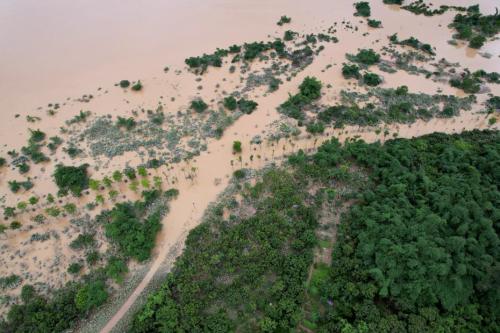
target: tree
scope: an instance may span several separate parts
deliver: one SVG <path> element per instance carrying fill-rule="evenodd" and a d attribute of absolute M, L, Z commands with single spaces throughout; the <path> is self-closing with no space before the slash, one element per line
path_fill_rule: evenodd
<path fill-rule="evenodd" d="M 77 309 L 84 312 L 87 312 L 100 306 L 108 299 L 108 295 L 104 281 L 94 281 L 86 284 L 78 290 L 75 296 L 75 304 Z"/>
<path fill-rule="evenodd" d="M 55 180 L 56 184 L 59 188 L 59 192 L 63 194 L 69 191 L 73 193 L 73 195 L 80 196 L 82 191 L 88 187 L 89 183 L 89 178 L 87 174 L 87 170 L 88 164 L 84 164 L 77 167 L 71 166 L 65 166 L 61 164 L 58 164 L 54 173 L 53 176 Z"/>

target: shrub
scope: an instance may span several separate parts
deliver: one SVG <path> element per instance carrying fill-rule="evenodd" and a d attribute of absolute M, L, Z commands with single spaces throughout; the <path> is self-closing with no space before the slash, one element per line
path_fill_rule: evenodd
<path fill-rule="evenodd" d="M 469 47 L 473 48 L 478 49 L 482 47 L 486 41 L 486 37 L 479 35 L 477 35 L 470 39 L 469 43 Z"/>
<path fill-rule="evenodd" d="M 71 166 L 65 166 L 61 164 L 58 164 L 54 173 L 54 177 L 56 184 L 59 188 L 59 192 L 63 194 L 69 191 L 74 195 L 79 196 L 84 189 L 88 188 L 89 182 L 89 178 L 87 174 L 87 170 L 88 164 L 84 164 L 77 167 Z"/>
<path fill-rule="evenodd" d="M 116 170 L 113 174 L 112 177 L 115 182 L 121 182 L 123 177 L 123 175 L 120 171 Z"/>
<path fill-rule="evenodd" d="M 234 154 L 238 153 L 241 153 L 242 151 L 242 143 L 239 141 L 234 141 L 233 143 L 232 150 L 233 148 L 233 152 Z"/>
<path fill-rule="evenodd" d="M 136 126 L 136 122 L 134 118 L 130 117 L 129 118 L 125 118 L 118 116 L 116 124 L 117 127 L 121 128 L 125 128 L 126 130 L 130 130 L 134 128 Z"/>
<path fill-rule="evenodd" d="M 147 177 L 148 176 L 147 169 L 143 166 L 139 166 L 137 169 L 137 173 L 141 176 L 143 177 Z"/>
<path fill-rule="evenodd" d="M 377 28 L 381 27 L 381 24 L 382 22 L 378 20 L 368 19 L 367 22 L 368 26 L 373 28 Z"/>
<path fill-rule="evenodd" d="M 135 169 L 131 168 L 132 167 L 128 167 L 124 169 L 124 172 L 125 176 L 131 180 L 136 179 L 136 173 Z"/>
<path fill-rule="evenodd" d="M 83 285 L 76 293 L 74 301 L 77 309 L 81 311 L 87 312 L 98 307 L 104 303 L 105 303 L 108 298 L 108 294 L 106 290 L 106 284 L 102 281 L 93 281 Z"/>
<path fill-rule="evenodd" d="M 307 124 L 306 128 L 307 132 L 311 133 L 312 134 L 316 134 L 323 133 L 325 129 L 325 126 L 323 122 L 319 121 L 318 122 L 314 122 Z"/>
<path fill-rule="evenodd" d="M 242 179 L 246 177 L 246 171 L 243 169 L 237 169 L 239 170 L 235 170 L 233 173 L 234 178 L 238 179 Z"/>
<path fill-rule="evenodd" d="M 369 86 L 375 86 L 379 85 L 382 81 L 380 77 L 377 74 L 373 73 L 365 73 L 363 77 L 363 82 Z"/>
<path fill-rule="evenodd" d="M 29 140 L 32 142 L 38 143 L 46 139 L 46 134 L 43 132 L 39 130 L 33 130 L 29 129 L 31 135 Z"/>
<path fill-rule="evenodd" d="M 74 249 L 75 250 L 79 250 L 85 248 L 93 247 L 94 246 L 96 242 L 94 238 L 94 234 L 88 233 L 82 233 L 84 234 L 79 234 L 76 239 L 73 240 L 70 244 L 70 248 Z"/>
<path fill-rule="evenodd" d="M 67 213 L 72 215 L 76 213 L 77 209 L 76 205 L 73 203 L 68 203 L 64 205 L 63 208 Z"/>
<path fill-rule="evenodd" d="M 375 52 L 374 50 L 370 49 L 361 49 L 355 56 L 355 60 L 363 64 L 368 65 L 372 65 L 379 62 L 380 58 L 380 55 Z"/>
<path fill-rule="evenodd" d="M 2 157 L 0 157 L 0 167 L 2 167 L 6 165 L 6 159 Z"/>
<path fill-rule="evenodd" d="M 68 266 L 67 272 L 73 275 L 76 275 L 82 270 L 83 266 L 81 263 L 76 262 L 71 264 L 70 264 L 69 268 Z"/>
<path fill-rule="evenodd" d="M 34 205 L 38 203 L 39 199 L 38 197 L 33 196 L 28 199 L 28 200 L 31 205 Z"/>
<path fill-rule="evenodd" d="M 119 82 L 119 86 L 122 88 L 128 88 L 130 85 L 130 81 L 126 80 L 122 80 Z"/>
<path fill-rule="evenodd" d="M 370 6 L 368 2 L 362 1 L 364 2 L 358 2 L 354 4 L 356 11 L 355 15 L 357 16 L 368 17 L 371 15 L 371 11 Z"/>
<path fill-rule="evenodd" d="M 19 170 L 20 173 L 23 174 L 27 173 L 30 169 L 30 166 L 26 163 L 22 163 L 17 166 Z"/>
<path fill-rule="evenodd" d="M 386 4 L 391 4 L 402 5 L 404 0 L 383 0 L 383 3 Z"/>
<path fill-rule="evenodd" d="M 491 117 L 490 119 L 489 117 L 488 123 L 491 127 L 493 125 L 496 124 L 497 120 L 495 117 Z"/>
<path fill-rule="evenodd" d="M 21 183 L 15 180 L 13 181 L 8 181 L 8 185 L 11 192 L 16 193 L 21 189 Z"/>
<path fill-rule="evenodd" d="M 131 90 L 135 91 L 139 91 L 142 90 L 143 87 L 141 82 L 140 81 L 140 80 L 136 82 L 131 88 Z"/>
<path fill-rule="evenodd" d="M 16 214 L 16 208 L 14 207 L 5 207 L 4 210 L 4 217 L 7 218 L 14 217 Z"/>
<path fill-rule="evenodd" d="M 277 23 L 277 25 L 281 26 L 285 24 L 287 24 L 291 22 L 291 18 L 286 16 L 287 15 L 283 15 Z"/>
<path fill-rule="evenodd" d="M 11 221 L 10 228 L 14 230 L 16 229 L 18 229 L 23 225 L 18 221 L 13 221 L 12 223 Z"/>
<path fill-rule="evenodd" d="M 21 210 L 23 210 L 27 208 L 27 203 L 23 201 L 21 201 L 17 204 L 17 208 Z"/>
<path fill-rule="evenodd" d="M 191 108 L 198 113 L 201 113 L 205 111 L 208 107 L 208 105 L 200 98 L 192 101 L 191 102 Z"/>
<path fill-rule="evenodd" d="M 238 106 L 237 101 L 233 96 L 229 96 L 224 98 L 223 103 L 224 107 L 231 111 L 235 111 Z"/>
<path fill-rule="evenodd" d="M 86 260 L 88 264 L 92 266 L 96 264 L 100 258 L 99 252 L 95 251 L 90 251 L 86 256 Z"/>
<path fill-rule="evenodd" d="M 352 65 L 346 64 L 344 62 L 342 69 L 342 74 L 345 79 L 347 79 L 354 78 L 359 79 L 361 75 L 359 71 L 359 67 L 357 65 L 353 64 Z"/>
<path fill-rule="evenodd" d="M 250 114 L 255 110 L 258 105 L 256 102 L 249 100 L 243 99 L 243 98 L 238 101 L 238 107 L 240 111 L 246 114 Z"/>
<path fill-rule="evenodd" d="M 286 30 L 288 31 L 285 31 L 283 39 L 286 41 L 290 41 L 294 39 L 294 37 L 297 33 L 291 30 Z"/>
<path fill-rule="evenodd" d="M 128 272 L 128 268 L 127 265 L 124 260 L 121 259 L 116 257 L 111 257 L 108 261 L 108 262 L 105 269 L 106 273 L 107 276 L 112 279 L 121 284 L 123 281 L 124 275 Z"/>
<path fill-rule="evenodd" d="M 300 93 L 308 102 L 312 101 L 321 97 L 321 92 L 322 84 L 319 80 L 314 77 L 309 77 L 308 75 L 303 81 L 299 87 Z"/>
<path fill-rule="evenodd" d="M 45 211 L 49 216 L 53 217 L 57 217 L 59 216 L 61 212 L 59 208 L 55 207 L 48 207 L 50 208 L 46 208 Z"/>

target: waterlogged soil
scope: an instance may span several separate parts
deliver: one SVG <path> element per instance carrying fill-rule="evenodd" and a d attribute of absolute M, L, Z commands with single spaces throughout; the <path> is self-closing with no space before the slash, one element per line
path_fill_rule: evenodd
<path fill-rule="evenodd" d="M 3 314 L 16 299 L 22 284 L 29 283 L 48 293 L 74 277 L 65 272 L 68 264 L 82 259 L 82 253 L 69 249 L 69 242 L 86 229 L 70 221 L 87 215 L 91 218 L 104 208 L 111 208 L 114 203 L 110 199 L 90 212 L 85 207 L 99 193 L 91 191 L 80 198 L 63 198 L 60 205 L 72 202 L 79 208 L 75 216 L 48 218 L 45 223 L 35 223 L 32 218 L 51 205 L 44 204 L 47 194 L 57 192 L 52 176 L 56 164 L 75 165 L 88 163 L 92 178 L 101 179 L 128 165 L 136 167 L 155 157 L 163 162 L 162 167 L 148 172 L 162 178 L 164 188 L 177 188 L 180 192 L 178 198 L 171 202 L 147 271 L 133 262 L 130 275 L 137 274 L 139 283 L 129 296 L 114 299 L 116 311 L 97 315 L 82 326 L 82 331 L 112 331 L 160 272 L 164 274 L 173 265 L 172 248 L 182 249 L 182 242 L 188 231 L 199 223 L 205 209 L 229 183 L 233 171 L 242 168 L 260 168 L 270 163 L 280 163 L 285 156 L 301 149 L 312 151 L 332 136 L 342 140 L 358 137 L 370 142 L 398 137 L 410 138 L 438 131 L 452 133 L 478 128 L 499 128 L 498 123 L 489 126 L 489 118 L 499 116 L 483 114 L 487 93 L 478 94 L 476 103 L 453 118 L 438 118 L 406 124 L 381 124 L 375 127 L 347 126 L 341 129 L 328 128 L 323 135 L 311 136 L 293 120 L 283 117 L 275 109 L 297 90 L 305 76 L 314 76 L 323 82 L 322 96 L 317 105 L 333 105 L 341 102 L 341 91 L 366 93 L 367 87 L 358 85 L 356 81 L 343 79 L 341 72 L 342 63 L 347 62 L 346 53 L 355 54 L 359 48 L 372 48 L 377 51 L 388 45 L 388 36 L 397 32 L 400 39 L 414 37 L 435 47 L 435 61 L 442 58 L 472 70 L 499 71 L 500 40 L 490 41 L 479 52 L 492 54 L 487 58 L 463 45 L 448 45 L 453 33 L 447 26 L 455 15 L 452 11 L 433 17 L 418 16 L 394 6 L 383 5 L 381 1 L 371 3 L 373 18 L 382 21 L 383 29 L 368 28 L 364 18 L 354 17 L 352 2 L 316 1 L 314 5 L 300 1 L 243 1 L 211 0 L 201 3 L 190 1 L 152 1 L 146 5 L 130 2 L 68 2 L 5 1 L 0 6 L 0 62 L 9 66 L 0 66 L 0 122 L 1 156 L 10 161 L 6 151 L 19 150 L 29 140 L 28 128 L 44 130 L 48 137 L 58 135 L 65 141 L 47 163 L 31 164 L 31 170 L 23 176 L 11 165 L 0 170 L 0 197 L 4 206 L 14 206 L 34 195 L 41 198 L 40 203 L 15 217 L 23 224 L 19 230 L 7 230 L 0 238 L 0 277 L 16 273 L 24 279 L 20 285 L 2 292 L 12 299 L 1 308 Z M 277 91 L 269 92 L 265 84 L 260 86 L 258 81 L 277 59 L 254 60 L 249 69 L 238 64 L 233 73 L 229 56 L 221 68 L 209 67 L 205 74 L 198 76 L 189 71 L 183 62 L 185 58 L 212 52 L 218 47 L 282 37 L 285 30 L 295 30 L 301 35 L 287 46 L 292 49 L 305 33 L 326 33 L 330 27 L 339 43 L 321 43 L 324 47 L 304 69 L 281 73 L 282 83 Z M 371 71 L 383 77 L 382 89 L 407 85 L 411 93 L 468 96 L 447 83 L 400 70 L 391 74 L 372 66 Z M 201 97 L 217 115 L 220 111 L 222 99 L 235 91 L 259 104 L 251 115 L 224 112 L 225 118 L 196 113 L 189 109 L 191 99 Z M 12 194 L 8 187 L 8 180 L 22 180 L 30 177 L 35 185 L 31 190 Z M 152 134 L 147 110 L 164 112 L 165 118 L 160 130 Z M 130 132 L 114 126 L 117 116 L 135 118 L 139 126 Z M 120 200 L 136 200 L 140 196 L 125 184 L 115 185 Z M 143 89 L 137 92 L 115 86 L 122 79 L 142 81 Z M 206 124 L 226 120 L 227 128 L 219 139 Z M 66 122 L 83 110 L 92 112 L 86 121 L 68 126 Z M 109 245 L 101 230 L 96 227 L 97 248 L 104 253 Z M 80 155 L 71 159 L 62 149 L 71 145 L 83 150 Z M 495 12 L 492 1 L 480 1 L 481 10 L 486 13 Z M 280 15 L 292 16 L 292 22 L 282 27 L 276 25 Z M 499 85 L 485 84 L 482 89 L 496 95 L 500 94 Z M 232 154 L 232 142 L 242 141 L 242 154 Z M 46 241 L 31 241 L 33 234 L 51 234 Z M 27 115 L 42 118 L 31 123 L 26 120 Z M 454 1 L 454 5 L 469 5 L 468 1 Z M 399 52 L 409 49 L 397 46 Z M 446 1 L 433 1 L 438 6 Z"/>

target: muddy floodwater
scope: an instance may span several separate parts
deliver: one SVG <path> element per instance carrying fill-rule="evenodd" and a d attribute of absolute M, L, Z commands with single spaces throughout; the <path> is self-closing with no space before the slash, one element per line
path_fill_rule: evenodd
<path fill-rule="evenodd" d="M 294 122 L 277 112 L 277 107 L 293 94 L 306 76 L 316 76 L 323 84 L 321 104 L 332 105 L 340 102 L 341 91 L 364 92 L 353 80 L 345 80 L 340 71 L 348 53 L 354 54 L 360 48 L 372 48 L 380 53 L 388 43 L 388 36 L 396 33 L 402 38 L 414 37 L 433 46 L 436 52 L 435 60 L 444 58 L 450 63 L 458 63 L 461 70 L 500 72 L 500 39 L 489 41 L 478 52 L 459 42 L 457 46 L 449 43 L 454 32 L 448 26 L 456 13 L 451 11 L 435 16 L 415 15 L 396 6 L 388 6 L 379 1 L 370 1 L 372 18 L 382 21 L 382 29 L 369 28 L 363 18 L 353 16 L 353 1 L 251 0 L 189 0 L 149 1 L 111 0 L 107 1 L 83 0 L 65 1 L 5 0 L 0 3 L 0 156 L 5 158 L 10 150 L 20 151 L 29 138 L 29 129 L 40 129 L 49 137 L 60 134 L 84 153 L 72 159 L 61 148 L 50 155 L 50 162 L 32 165 L 26 176 L 34 181 L 33 189 L 12 194 L 7 181 L 21 178 L 17 169 L 10 166 L 0 171 L 0 194 L 3 206 L 14 206 L 35 195 L 41 198 L 58 191 L 52 177 L 56 163 L 76 165 L 88 162 L 91 178 L 102 178 L 129 165 L 134 167 L 146 162 L 150 148 L 129 149 L 121 153 L 100 152 L 98 139 L 92 142 L 81 139 L 97 121 L 133 116 L 145 123 L 150 115 L 145 110 L 161 110 L 183 133 L 171 155 L 181 152 L 175 163 L 168 163 L 153 171 L 151 176 L 161 177 L 165 184 L 180 191 L 162 222 L 152 260 L 142 266 L 133 262 L 129 275 L 138 274 L 126 295 L 112 299 L 110 305 L 78 328 L 83 332 L 122 330 L 119 325 L 156 276 L 169 271 L 188 231 L 199 224 L 205 210 L 229 184 L 232 173 L 239 168 L 259 169 L 273 162 L 279 165 L 287 155 L 300 150 L 313 151 L 324 141 L 334 137 L 341 141 L 359 137 L 370 142 L 387 140 L 396 137 L 410 138 L 435 132 L 458 133 L 464 130 L 498 128 L 500 121 L 492 125 L 484 111 L 487 97 L 500 94 L 499 84 L 484 84 L 474 104 L 454 117 L 419 120 L 410 124 L 384 124 L 368 127 L 354 125 L 341 128 L 327 128 L 324 134 L 313 136 L 304 131 L 294 136 L 276 137 L 277 127 Z M 281 38 L 285 30 L 293 30 L 302 35 L 323 32 L 335 24 L 338 43 L 326 44 L 311 63 L 283 79 L 279 89 L 271 93 L 259 86 L 245 89 L 249 73 L 265 70 L 269 60 L 230 72 L 227 59 L 221 68 L 210 67 L 204 75 L 196 75 L 188 70 L 183 60 L 235 44 Z M 43 263 L 58 257 L 57 265 L 67 265 L 79 257 L 68 248 L 74 232 L 69 217 L 61 217 L 48 224 L 26 226 L 39 212 L 34 210 L 22 213 L 23 229 L 9 230 L 1 236 L 0 277 L 12 274 L 25 275 L 25 282 L 48 284 L 48 289 L 59 287 L 74 277 Z M 201 97 L 211 109 L 220 108 L 222 99 L 234 90 L 258 103 L 258 108 L 251 114 L 235 117 L 220 138 L 200 133 L 208 119 L 189 113 L 190 101 Z M 371 70 L 384 78 L 381 88 L 396 88 L 405 84 L 411 92 L 433 95 L 438 93 L 463 98 L 468 94 L 450 86 L 446 80 L 433 80 L 401 70 L 391 74 L 375 67 Z M 41 233 L 57 232 L 59 236 L 42 243 L 28 241 L 34 232 Z M 143 89 L 137 92 L 116 86 L 124 79 L 142 82 Z M 117 189 L 123 200 L 137 200 L 139 196 L 122 183 Z M 477 1 L 483 14 L 493 14 L 499 1 Z M 89 111 L 89 120 L 82 125 L 67 125 L 82 111 Z M 448 1 L 438 0 L 433 5 L 469 6 L 471 1 L 462 0 Z M 68 199 L 82 210 L 94 197 Z M 242 141 L 242 155 L 234 155 L 231 147 L 235 140 Z M 292 22 L 283 27 L 275 24 L 282 15 L 291 16 Z M 101 231 L 100 250 L 105 252 L 108 246 Z M 114 203 L 106 201 L 101 208 L 110 209 Z M 19 286 L 10 293 L 13 298 L 20 290 Z M 262 142 L 255 144 L 255 136 L 262 137 Z"/>

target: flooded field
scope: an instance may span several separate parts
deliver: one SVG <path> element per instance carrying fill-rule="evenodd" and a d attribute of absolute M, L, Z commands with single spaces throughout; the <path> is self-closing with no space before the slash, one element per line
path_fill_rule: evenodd
<path fill-rule="evenodd" d="M 6 1 L 0 3 L 0 141 L 0 156 L 10 162 L 0 170 L 0 195 L 3 207 L 17 207 L 16 216 L 5 216 L 5 226 L 17 220 L 21 227 L 8 229 L 1 234 L 0 277 L 15 275 L 22 278 L 14 287 L 5 289 L 1 310 L 4 315 L 10 306 L 19 302 L 19 293 L 24 284 L 33 284 L 44 295 L 94 270 L 86 265 L 76 276 L 65 269 L 74 262 L 83 262 L 85 253 L 71 248 L 71 244 L 79 233 L 91 232 L 95 238 L 95 249 L 107 259 L 116 249 L 100 226 L 90 228 L 76 224 L 74 220 L 93 220 L 104 210 L 111 210 L 119 202 L 141 200 L 141 191 L 153 188 L 179 190 L 178 196 L 169 203 L 150 259 L 143 263 L 131 258 L 128 276 L 136 275 L 136 288 L 125 297 L 111 299 L 114 311 L 94 315 L 80 330 L 112 332 L 159 271 L 167 272 L 173 263 L 169 256 L 174 246 L 182 243 L 188 231 L 199 224 L 205 210 L 229 184 L 234 171 L 245 168 L 259 169 L 272 163 L 280 164 L 289 155 L 301 149 L 312 152 L 323 142 L 333 137 L 342 141 L 357 138 L 372 142 L 397 138 L 411 138 L 435 132 L 456 133 L 474 129 L 499 128 L 498 109 L 488 113 L 489 98 L 500 95 L 499 84 L 484 80 L 475 98 L 448 83 L 467 68 L 471 71 L 500 72 L 500 39 L 489 40 L 478 52 L 461 41 L 450 44 L 454 31 L 447 26 L 456 14 L 452 11 L 433 16 L 416 15 L 397 6 L 371 1 L 371 17 L 382 22 L 382 28 L 370 28 L 363 17 L 355 16 L 351 1 L 226 1 L 151 1 L 146 4 L 130 1 Z M 360 124 L 328 124 L 322 133 L 308 132 L 301 122 L 314 123 L 322 109 L 345 102 L 345 95 L 360 109 L 371 103 L 383 110 L 394 100 L 374 99 L 401 87 L 428 103 L 421 106 L 409 99 L 405 103 L 440 111 L 453 104 L 453 114 L 413 118 L 409 120 Z M 226 56 L 220 66 L 209 66 L 201 76 L 184 64 L 186 58 L 214 53 L 215 49 L 259 41 L 270 42 L 283 36 L 288 29 L 296 33 L 285 45 L 287 56 L 277 57 L 267 50 L 254 60 L 238 61 Z M 86 189 L 81 196 L 57 197 L 58 188 L 53 177 L 59 164 L 78 166 L 87 163 L 89 178 L 100 181 L 95 189 Z M 377 89 L 342 74 L 343 64 L 349 62 L 346 54 L 355 54 L 361 49 L 372 49 L 381 55 L 381 62 L 369 70 L 383 78 Z M 286 116 L 279 108 L 307 77 L 315 77 L 322 83 L 321 94 L 302 120 Z M 413 37 L 432 46 L 436 55 L 428 58 L 418 58 L 405 68 L 390 51 L 413 52 L 409 46 L 390 45 L 388 37 L 396 33 L 402 39 Z M 39 147 L 50 160 L 30 163 L 27 171 L 21 173 L 27 142 L 48 144 Z M 116 180 L 104 187 L 104 180 L 115 172 L 138 167 L 148 168 L 138 180 Z M 228 96 L 258 103 L 255 110 L 230 112 L 224 104 Z M 497 4 L 493 1 L 479 1 L 482 14 L 493 14 Z M 445 58 L 448 65 L 439 76 L 425 75 L 442 70 L 438 60 Z M 33 185 L 12 191 L 12 180 Z M 291 17 L 291 23 L 280 26 L 275 23 L 284 15 Z M 201 112 L 196 111 L 192 103 L 201 100 L 207 105 Z M 59 207 L 77 207 L 74 212 L 53 213 Z M 45 134 L 41 141 L 33 141 L 35 129 Z M 469 1 L 453 1 L 454 6 L 469 6 Z M 242 151 L 234 151 L 235 140 L 241 143 Z M 311 51 L 306 57 L 300 55 L 306 47 Z M 39 242 L 35 235 L 50 235 Z M 320 41 L 309 42 L 311 33 Z M 434 1 L 434 5 L 449 4 L 445 1 Z M 33 196 L 40 200 L 28 206 Z"/>

